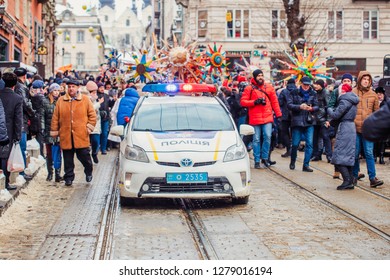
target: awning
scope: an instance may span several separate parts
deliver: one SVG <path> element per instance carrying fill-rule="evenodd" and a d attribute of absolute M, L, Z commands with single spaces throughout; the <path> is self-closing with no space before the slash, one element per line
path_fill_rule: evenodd
<path fill-rule="evenodd" d="M 37 68 L 33 66 L 25 64 L 21 62 L 17 61 L 0 61 L 0 67 L 1 69 L 8 68 L 17 68 L 21 67 L 26 69 L 27 71 L 32 73 L 35 74 L 38 72 Z"/>

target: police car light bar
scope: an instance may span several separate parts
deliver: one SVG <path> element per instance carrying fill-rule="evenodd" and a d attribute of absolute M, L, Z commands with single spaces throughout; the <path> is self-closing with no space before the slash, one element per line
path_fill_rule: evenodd
<path fill-rule="evenodd" d="M 160 84 L 146 84 L 142 89 L 143 92 L 148 92 L 165 93 L 169 94 L 176 93 L 193 93 L 212 92 L 216 92 L 216 88 L 214 85 L 206 84 L 184 83 L 162 83 Z"/>

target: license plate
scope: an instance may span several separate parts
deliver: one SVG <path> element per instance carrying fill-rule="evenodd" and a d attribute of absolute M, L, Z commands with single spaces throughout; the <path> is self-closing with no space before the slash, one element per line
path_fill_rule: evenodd
<path fill-rule="evenodd" d="M 206 183 L 208 180 L 208 173 L 206 172 L 188 172 L 184 173 L 166 173 L 166 177 L 167 183 Z"/>

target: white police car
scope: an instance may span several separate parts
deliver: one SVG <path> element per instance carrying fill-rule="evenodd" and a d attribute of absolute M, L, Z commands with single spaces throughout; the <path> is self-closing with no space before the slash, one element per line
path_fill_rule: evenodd
<path fill-rule="evenodd" d="M 146 84 L 142 92 L 157 92 L 159 96 L 145 96 L 140 98 L 134 111 L 129 124 L 125 128 L 118 126 L 112 128 L 110 133 L 125 137 L 120 146 L 118 185 L 120 189 L 121 203 L 132 198 L 190 198 L 199 199 L 232 198 L 233 203 L 242 204 L 247 204 L 250 193 L 250 166 L 248 154 L 229 112 L 218 98 L 201 96 L 200 92 L 212 92 L 216 90 L 214 86 L 202 84 L 169 84 Z M 244 124 L 241 128 L 241 133 L 247 135 L 254 133 L 253 127 Z"/>

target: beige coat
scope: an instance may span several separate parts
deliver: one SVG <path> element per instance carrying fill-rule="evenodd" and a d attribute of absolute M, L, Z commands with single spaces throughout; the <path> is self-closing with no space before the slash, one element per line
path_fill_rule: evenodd
<path fill-rule="evenodd" d="M 379 109 L 379 100 L 377 94 L 371 89 L 372 83 L 372 77 L 368 71 L 360 71 L 358 77 L 357 83 L 357 87 L 352 90 L 359 98 L 359 103 L 357 106 L 357 114 L 355 120 L 356 129 L 357 133 L 362 133 L 362 126 L 365 119 L 374 112 Z M 361 81 L 363 76 L 369 76 L 371 80 L 371 83 L 367 89 L 361 87 Z"/>
<path fill-rule="evenodd" d="M 96 115 L 95 110 L 89 97 L 77 92 L 76 98 L 72 100 L 68 93 L 58 99 L 52 118 L 50 135 L 53 137 L 59 136 L 61 149 L 66 150 L 74 148 L 78 149 L 81 148 L 88 148 L 90 145 L 89 134 L 93 131 L 96 124 Z M 72 145 L 72 137 L 73 139 L 73 148 Z"/>

